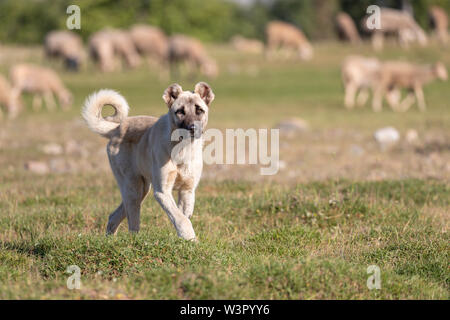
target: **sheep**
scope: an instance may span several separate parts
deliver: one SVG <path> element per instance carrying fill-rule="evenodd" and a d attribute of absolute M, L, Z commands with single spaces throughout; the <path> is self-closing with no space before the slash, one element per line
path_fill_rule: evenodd
<path fill-rule="evenodd" d="M 444 9 L 440 7 L 436 6 L 432 6 L 429 13 L 430 15 L 431 24 L 439 41 L 444 45 L 447 45 L 449 37 L 448 32 L 449 23 L 448 20 L 448 16 Z"/>
<path fill-rule="evenodd" d="M 140 63 L 140 58 L 133 41 L 129 33 L 125 31 L 116 29 L 108 29 L 108 33 L 113 45 L 115 53 L 123 59 L 126 63 L 129 68 L 133 68 L 137 67 Z"/>
<path fill-rule="evenodd" d="M 273 21 L 268 23 L 266 27 L 267 49 L 267 56 L 272 51 L 276 50 L 280 47 L 294 50 L 299 53 L 299 57 L 303 60 L 308 60 L 312 59 L 314 54 L 312 46 L 306 37 L 303 32 L 293 25 L 284 22 L 278 21 Z"/>
<path fill-rule="evenodd" d="M 339 36 L 343 39 L 348 41 L 353 44 L 357 44 L 361 43 L 361 38 L 354 22 L 350 16 L 346 13 L 344 12 L 340 12 L 336 17 L 336 24 Z"/>
<path fill-rule="evenodd" d="M 10 76 L 14 90 L 16 90 L 18 95 L 19 95 L 25 92 L 33 94 L 33 109 L 36 110 L 40 108 L 42 104 L 42 96 L 45 100 L 45 102 L 48 109 L 54 109 L 56 105 L 54 98 L 56 94 L 59 103 L 64 110 L 66 110 L 71 106 L 73 99 L 71 92 L 66 88 L 57 74 L 52 69 L 31 64 L 17 64 L 10 68 Z"/>
<path fill-rule="evenodd" d="M 367 26 L 367 21 L 368 17 L 365 17 L 362 21 L 363 29 L 368 32 L 372 32 L 372 44 L 375 50 L 381 50 L 383 47 L 384 39 L 385 35 L 392 34 L 397 37 L 401 47 L 408 48 L 411 42 L 417 42 L 422 46 L 426 46 L 428 42 L 427 36 L 423 29 L 421 28 L 409 13 L 394 9 L 382 8 L 380 12 L 381 25 L 381 29 L 369 30 Z"/>
<path fill-rule="evenodd" d="M 92 34 L 89 40 L 89 51 L 92 59 L 98 63 L 99 67 L 102 72 L 109 72 L 113 71 L 116 67 L 114 48 L 112 41 L 111 41 L 108 33 L 104 31 L 99 31 L 93 34 Z"/>
<path fill-rule="evenodd" d="M 353 108 L 355 104 L 355 98 L 359 91 L 359 94 L 357 100 L 357 105 L 362 106 L 366 103 L 369 96 L 369 90 L 373 88 L 378 77 L 378 73 L 382 63 L 377 58 L 368 58 L 360 56 L 349 56 L 344 61 L 341 68 L 342 74 L 342 78 L 345 90 L 345 106 L 349 109 Z"/>
<path fill-rule="evenodd" d="M 79 65 L 84 61 L 84 54 L 83 43 L 81 37 L 75 33 L 70 31 L 50 31 L 46 36 L 44 42 L 44 49 L 47 57 L 52 58 L 62 58 L 64 62 L 67 69 L 76 71 L 79 69 Z"/>
<path fill-rule="evenodd" d="M 388 102 L 395 111 L 407 111 L 416 100 L 421 111 L 426 111 L 426 105 L 423 90 L 424 85 L 434 80 L 438 79 L 444 81 L 448 80 L 448 74 L 445 65 L 440 62 L 430 65 L 417 65 L 405 62 L 392 61 L 383 63 L 381 67 L 376 87 L 374 91 L 373 104 L 374 111 L 381 111 L 383 96 L 388 90 L 397 89 L 405 89 L 409 91 L 408 95 L 404 100 L 400 102 L 400 95 Z"/>
<path fill-rule="evenodd" d="M 168 56 L 168 40 L 166 36 L 163 31 L 156 27 L 152 26 L 138 24 L 131 27 L 129 33 L 138 53 L 145 57 L 150 58 L 156 59 L 159 63 L 166 63 Z"/>
<path fill-rule="evenodd" d="M 244 53 L 258 54 L 262 53 L 264 49 L 264 45 L 261 41 L 254 39 L 248 39 L 239 35 L 237 35 L 232 38 L 230 42 L 232 46 L 236 51 Z"/>
<path fill-rule="evenodd" d="M 92 34 L 89 41 L 89 48 L 92 58 L 99 63 L 100 70 L 104 72 L 110 72 L 115 70 L 119 66 L 116 62 L 116 57 L 122 58 L 126 63 L 128 67 L 133 68 L 140 64 L 140 59 L 130 35 L 125 31 L 114 29 L 105 29 Z"/>
<path fill-rule="evenodd" d="M 179 63 L 187 63 L 191 70 L 198 69 L 201 74 L 214 79 L 218 74 L 218 68 L 217 64 L 207 53 L 201 42 L 199 40 L 183 35 L 175 35 L 169 38 L 169 60 L 171 67 L 172 73 Z"/>
<path fill-rule="evenodd" d="M 12 118 L 16 117 L 20 110 L 22 106 L 22 104 L 20 100 L 16 90 L 13 89 L 7 79 L 0 74 L 0 119 L 2 116 L 2 111 L 1 106 L 5 109 L 9 117 Z"/>

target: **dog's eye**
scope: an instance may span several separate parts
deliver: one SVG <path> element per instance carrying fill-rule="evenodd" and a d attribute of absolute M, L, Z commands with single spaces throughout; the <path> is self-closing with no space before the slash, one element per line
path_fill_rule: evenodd
<path fill-rule="evenodd" d="M 196 105 L 195 106 L 196 110 L 196 114 L 199 115 L 204 113 L 205 112 L 200 106 Z"/>
<path fill-rule="evenodd" d="M 185 115 L 184 107 L 183 107 L 179 109 L 175 112 L 177 115 Z"/>

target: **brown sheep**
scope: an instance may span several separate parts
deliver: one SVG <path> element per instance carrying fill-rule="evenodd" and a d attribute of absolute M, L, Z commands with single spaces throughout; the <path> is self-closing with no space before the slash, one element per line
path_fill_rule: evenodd
<path fill-rule="evenodd" d="M 340 38 L 348 41 L 353 44 L 357 44 L 361 43 L 361 38 L 355 24 L 353 20 L 348 14 L 344 12 L 340 12 L 336 17 L 336 23 L 338 31 Z"/>
<path fill-rule="evenodd" d="M 380 72 L 380 77 L 374 93 L 373 105 L 374 111 L 380 111 L 382 107 L 382 102 L 383 96 L 388 90 L 395 89 L 407 89 L 409 92 L 407 97 L 401 102 L 399 101 L 400 95 L 398 95 L 397 101 L 391 101 L 391 106 L 397 111 L 405 111 L 409 109 L 416 99 L 420 110 L 425 112 L 426 106 L 423 90 L 424 85 L 434 80 L 439 79 L 445 82 L 448 78 L 447 68 L 440 62 L 430 65 L 417 65 L 405 62 L 398 62 L 387 62 L 383 63 Z"/>
<path fill-rule="evenodd" d="M 75 70 L 75 71 L 79 69 L 79 65 L 83 63 L 84 59 L 84 52 L 83 43 L 81 37 L 75 33 L 70 31 L 50 31 L 46 36 L 44 42 L 44 47 L 47 57 L 52 58 L 63 58 L 66 68 L 70 70 Z"/>
<path fill-rule="evenodd" d="M 345 106 L 350 109 L 354 107 L 356 95 L 359 93 L 357 100 L 358 106 L 363 106 L 366 102 L 369 96 L 369 90 L 373 89 L 378 78 L 378 73 L 382 64 L 377 58 L 369 58 L 358 56 L 348 56 L 342 65 L 342 76 L 345 92 Z"/>
<path fill-rule="evenodd" d="M 140 64 L 140 59 L 130 35 L 125 31 L 114 29 L 105 29 L 95 33 L 90 37 L 89 46 L 90 53 L 93 59 L 98 62 L 101 71 L 106 72 L 112 72 L 120 66 L 117 62 L 116 57 L 123 59 L 128 67 L 133 68 Z"/>
<path fill-rule="evenodd" d="M 113 29 L 108 30 L 109 36 L 111 40 L 116 54 L 122 58 L 126 63 L 129 68 L 133 68 L 137 67 L 140 63 L 140 58 L 132 39 L 129 33 L 125 31 L 121 30 Z"/>
<path fill-rule="evenodd" d="M 20 110 L 22 106 L 21 102 L 17 93 L 17 90 L 13 90 L 10 84 L 4 76 L 0 75 L 0 119 L 2 116 L 2 107 L 5 109 L 9 117 L 12 118 L 16 117 Z"/>
<path fill-rule="evenodd" d="M 161 63 L 166 63 L 168 56 L 168 40 L 166 36 L 163 31 L 158 28 L 153 26 L 143 25 L 138 24 L 131 27 L 129 32 L 132 40 L 137 50 L 142 56 L 155 59 Z"/>
<path fill-rule="evenodd" d="M 98 63 L 99 67 L 102 72 L 110 72 L 116 70 L 116 65 L 114 49 L 113 43 L 110 39 L 108 34 L 104 31 L 100 31 L 91 35 L 89 42 L 89 51 L 92 59 Z"/>
<path fill-rule="evenodd" d="M 369 30 L 367 27 L 367 17 L 364 18 L 362 22 L 364 30 L 372 34 L 372 44 L 375 50 L 382 50 L 384 43 L 384 39 L 386 35 L 394 35 L 398 40 L 400 45 L 405 48 L 409 47 L 410 43 L 417 42 L 422 46 L 426 46 L 428 42 L 427 36 L 423 29 L 421 28 L 409 13 L 394 9 L 382 8 L 380 12 L 381 25 L 381 29 L 377 30 Z"/>
<path fill-rule="evenodd" d="M 447 45 L 449 37 L 448 33 L 448 29 L 449 25 L 448 16 L 444 9 L 440 7 L 436 6 L 432 6 L 430 9 L 430 13 L 431 23 L 436 35 L 438 39 L 443 45 Z"/>
<path fill-rule="evenodd" d="M 268 54 L 274 51 L 279 48 L 284 48 L 293 50 L 298 53 L 300 58 L 303 60 L 309 60 L 313 58 L 313 49 L 310 43 L 306 37 L 303 32 L 293 25 L 284 22 L 278 21 L 273 21 L 268 23 L 266 27 L 267 49 Z"/>
<path fill-rule="evenodd" d="M 169 38 L 169 60 L 171 67 L 173 73 L 175 67 L 176 69 L 180 63 L 186 63 L 191 70 L 197 70 L 204 75 L 211 78 L 215 78 L 218 74 L 218 68 L 217 64 L 207 53 L 203 45 L 199 40 L 183 35 L 175 35 Z"/>
<path fill-rule="evenodd" d="M 237 35 L 232 38 L 230 42 L 234 49 L 238 51 L 238 52 L 256 54 L 260 54 L 262 53 L 264 49 L 264 45 L 261 41 L 254 39 L 248 39 L 239 35 Z"/>
<path fill-rule="evenodd" d="M 42 96 L 45 100 L 45 102 L 48 109 L 53 109 L 56 105 L 54 99 L 54 95 L 56 95 L 60 104 L 63 109 L 67 109 L 71 106 L 73 99 L 71 92 L 65 87 L 57 73 L 51 69 L 31 64 L 17 64 L 12 67 L 10 71 L 10 76 L 14 90 L 17 90 L 18 94 L 25 92 L 33 94 L 33 109 L 39 109 L 42 104 Z"/>

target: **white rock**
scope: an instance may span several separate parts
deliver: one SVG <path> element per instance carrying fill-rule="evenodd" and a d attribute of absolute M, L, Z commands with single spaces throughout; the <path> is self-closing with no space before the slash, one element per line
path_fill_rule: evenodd
<path fill-rule="evenodd" d="M 396 144 L 399 140 L 400 139 L 400 135 L 398 131 L 395 128 L 391 127 L 385 127 L 387 128 L 382 128 L 377 130 L 374 134 L 374 137 L 382 149 L 386 149 L 386 148 Z"/>
<path fill-rule="evenodd" d="M 25 169 L 34 173 L 42 175 L 47 174 L 50 172 L 49 167 L 47 164 L 47 163 L 39 161 L 27 161 L 29 162 L 25 163 Z"/>
<path fill-rule="evenodd" d="M 48 155 L 60 155 L 63 153 L 63 149 L 61 145 L 54 143 L 50 143 L 43 146 L 42 149 L 43 152 Z"/>

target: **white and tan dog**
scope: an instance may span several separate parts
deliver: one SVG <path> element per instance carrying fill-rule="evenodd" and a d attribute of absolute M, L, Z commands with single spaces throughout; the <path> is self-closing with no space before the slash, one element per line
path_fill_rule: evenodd
<path fill-rule="evenodd" d="M 122 203 L 109 217 L 106 234 L 114 234 L 122 221 L 127 218 L 130 232 L 138 232 L 140 227 L 140 210 L 142 202 L 153 184 L 154 196 L 174 225 L 179 236 L 187 240 L 195 240 L 196 236 L 190 220 L 194 209 L 195 191 L 201 176 L 203 163 L 202 154 L 202 136 L 207 124 L 209 107 L 214 98 L 214 93 L 208 84 L 201 82 L 195 85 L 194 91 L 185 91 L 177 84 L 173 84 L 164 91 L 163 98 L 169 109 L 168 113 L 159 118 L 144 116 L 128 117 L 129 106 L 124 98 L 113 90 L 102 90 L 93 94 L 86 100 L 82 114 L 91 130 L 109 139 L 107 151 L 111 167 L 119 186 L 122 197 Z M 115 110 L 115 115 L 104 118 L 100 113 L 104 105 L 111 105 Z M 174 200 L 171 190 L 177 190 L 179 194 L 178 205 Z M 189 134 L 179 134 L 180 129 Z"/>

